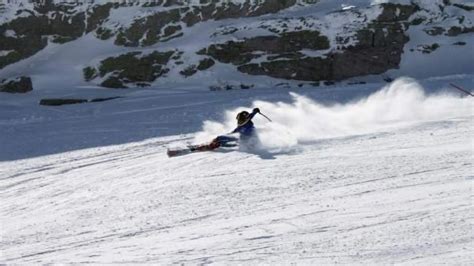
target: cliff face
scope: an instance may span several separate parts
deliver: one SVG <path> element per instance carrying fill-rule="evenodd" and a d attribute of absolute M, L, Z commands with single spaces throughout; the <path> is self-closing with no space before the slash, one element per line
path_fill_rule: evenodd
<path fill-rule="evenodd" d="M 255 16 L 259 16 L 280 11 L 296 4 L 297 0 L 267 0 L 255 2 L 251 1 L 181 1 L 177 0 L 161 1 L 99 1 L 95 3 L 75 1 L 71 3 L 57 2 L 50 0 L 42 1 L 12 1 L 12 3 L 2 5 L 0 11 L 10 11 L 11 19 L 4 22 L 0 27 L 0 50 L 6 51 L 0 58 L 0 68 L 28 57 L 45 48 L 48 42 L 63 43 L 73 41 L 85 34 L 92 32 L 99 38 L 105 40 L 113 38 L 116 45 L 136 47 L 153 45 L 160 41 L 164 41 L 181 36 L 183 27 L 191 27 L 197 23 L 210 20 L 217 20 Z M 128 25 L 106 24 L 112 11 L 122 12 L 124 9 L 130 17 L 122 18 L 122 21 L 130 20 Z"/>
<path fill-rule="evenodd" d="M 236 73 L 254 76 L 267 76 L 278 79 L 309 81 L 337 81 L 360 76 L 384 73 L 389 70 L 398 68 L 410 39 L 408 32 L 412 26 L 423 27 L 423 34 L 430 36 L 443 36 L 456 37 L 472 34 L 474 27 L 472 21 L 473 6 L 460 1 L 434 1 L 428 6 L 422 1 L 404 1 L 359 7 L 349 6 L 327 9 L 331 2 L 308 0 L 248 0 L 218 1 L 214 0 L 96 1 L 64 3 L 48 0 L 44 1 L 14 1 L 0 6 L 2 17 L 0 21 L 0 69 L 29 58 L 44 49 L 50 44 L 64 44 L 74 42 L 86 35 L 91 35 L 116 47 L 122 47 L 124 52 L 110 56 L 104 55 L 93 60 L 83 67 L 83 80 L 107 87 L 129 87 L 150 85 L 158 79 L 169 77 L 186 79 L 200 72 L 206 72 L 223 65 L 231 66 Z M 435 51 L 439 46 L 431 43 L 413 49 L 425 53 Z M 212 33 L 204 38 L 198 34 L 205 27 L 203 34 Z M 461 47 L 465 41 L 456 41 Z M 200 41 L 192 44 L 193 38 Z"/>

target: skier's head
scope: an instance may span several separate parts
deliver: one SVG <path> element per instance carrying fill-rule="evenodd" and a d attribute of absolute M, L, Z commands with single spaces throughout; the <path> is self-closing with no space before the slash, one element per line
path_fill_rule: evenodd
<path fill-rule="evenodd" d="M 238 113 L 236 118 L 239 126 L 240 126 L 246 123 L 247 122 L 250 115 L 247 111 L 243 111 L 239 113 Z"/>

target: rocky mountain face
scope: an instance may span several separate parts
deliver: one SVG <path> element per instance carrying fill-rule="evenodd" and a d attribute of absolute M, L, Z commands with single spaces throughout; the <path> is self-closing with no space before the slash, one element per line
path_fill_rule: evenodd
<path fill-rule="evenodd" d="M 12 1 L 0 5 L 0 69 L 29 58 L 44 49 L 50 44 L 66 44 L 88 35 L 117 47 L 123 47 L 123 52 L 112 56 L 104 55 L 91 61 L 82 71 L 84 81 L 111 88 L 148 86 L 157 80 L 170 77 L 186 79 L 203 72 L 225 65 L 233 67 L 237 73 L 255 76 L 266 76 L 278 79 L 312 82 L 327 81 L 338 81 L 354 77 L 383 73 L 399 67 L 407 43 L 410 39 L 408 32 L 414 26 L 423 26 L 424 34 L 431 36 L 457 36 L 474 33 L 472 18 L 474 6 L 463 2 L 446 0 L 433 2 L 427 6 L 421 1 L 400 1 L 362 7 L 344 6 L 337 10 L 318 13 L 320 1 L 310 0 L 233 0 L 228 1 L 208 0 L 108 1 L 86 1 L 56 2 L 52 0 L 36 1 Z M 212 33 L 194 44 L 189 44 L 189 35 L 196 34 L 208 23 Z M 418 49 L 425 54 L 438 48 L 439 44 L 430 43 Z"/>
<path fill-rule="evenodd" d="M 15 79 L 6 79 L 0 80 L 0 92 L 15 93 L 26 93 L 33 90 L 31 78 L 27 77 L 19 77 Z"/>

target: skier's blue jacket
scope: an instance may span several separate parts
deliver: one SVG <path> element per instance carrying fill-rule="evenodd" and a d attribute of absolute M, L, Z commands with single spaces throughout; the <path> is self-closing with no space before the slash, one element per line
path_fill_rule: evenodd
<path fill-rule="evenodd" d="M 252 118 L 258 113 L 255 109 L 249 116 L 246 122 L 234 129 L 231 134 L 235 133 L 239 133 L 241 138 L 248 138 L 253 136 L 255 128 L 253 122 L 250 120 L 254 119 Z"/>
<path fill-rule="evenodd" d="M 234 129 L 230 134 L 240 133 L 240 140 L 244 141 L 250 139 L 254 134 L 255 128 L 253 122 L 251 121 L 253 118 L 258 112 L 257 110 L 254 110 L 249 116 L 246 122 Z M 224 146 L 225 144 L 229 142 L 233 142 L 238 140 L 236 137 L 232 136 L 220 136 L 216 138 L 216 141 L 220 143 L 220 145 Z"/>

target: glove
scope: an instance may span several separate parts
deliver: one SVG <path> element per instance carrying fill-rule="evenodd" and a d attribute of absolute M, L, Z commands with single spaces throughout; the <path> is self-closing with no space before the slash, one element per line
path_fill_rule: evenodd
<path fill-rule="evenodd" d="M 260 113 L 260 109 L 258 108 L 254 108 L 253 111 L 255 113 Z"/>

